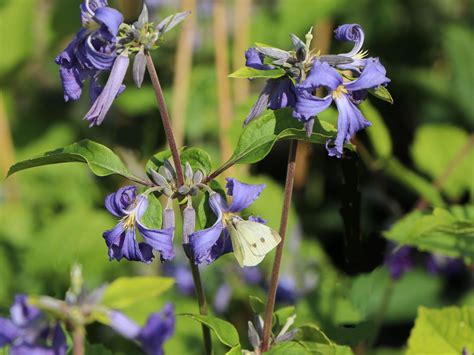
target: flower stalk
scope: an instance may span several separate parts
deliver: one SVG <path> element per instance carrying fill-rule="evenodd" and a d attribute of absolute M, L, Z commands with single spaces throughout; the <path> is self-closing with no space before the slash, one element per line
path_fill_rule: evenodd
<path fill-rule="evenodd" d="M 290 145 L 284 194 L 284 199 L 281 216 L 279 233 L 282 241 L 280 242 L 277 247 L 272 272 L 264 319 L 264 324 L 261 351 L 264 352 L 269 350 L 270 340 L 270 336 L 272 325 L 273 312 L 275 304 L 278 284 L 279 274 L 285 239 L 292 197 L 295 174 L 297 149 L 298 149 L 298 140 L 292 140 Z"/>
<path fill-rule="evenodd" d="M 146 53 L 146 61 L 147 69 L 149 73 L 155 92 L 165 132 L 171 152 L 177 175 L 178 187 L 182 186 L 184 183 L 184 177 L 180 159 L 179 154 L 173 132 L 170 119 L 164 97 L 160 82 L 150 53 Z"/>
<path fill-rule="evenodd" d="M 178 149 L 173 132 L 171 123 L 163 93 L 159 79 L 150 53 L 145 53 L 147 69 L 149 73 L 156 96 L 161 117 L 175 167 L 177 178 L 178 187 L 184 186 L 184 176 Z M 189 255 L 189 261 L 194 283 L 196 295 L 199 307 L 199 311 L 200 315 L 207 315 L 208 311 L 205 293 L 199 271 L 198 266 L 194 264 L 192 255 Z M 202 328 L 204 345 L 206 354 L 212 354 L 212 344 L 210 330 L 207 326 L 203 324 Z"/>
<path fill-rule="evenodd" d="M 84 355 L 85 353 L 84 341 L 85 339 L 85 330 L 83 326 L 75 326 L 73 330 L 73 355 Z"/>

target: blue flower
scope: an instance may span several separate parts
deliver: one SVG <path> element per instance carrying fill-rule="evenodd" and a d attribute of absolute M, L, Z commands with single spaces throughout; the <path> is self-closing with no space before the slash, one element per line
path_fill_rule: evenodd
<path fill-rule="evenodd" d="M 84 119 L 90 122 L 90 127 L 101 124 L 115 99 L 126 87 L 122 84 L 130 61 L 127 53 L 123 53 L 117 57 L 113 65 L 110 75 L 104 88 L 102 88 L 97 84 L 97 80 L 95 77 L 91 82 L 91 96 L 93 103 L 90 109 L 85 116 Z"/>
<path fill-rule="evenodd" d="M 358 72 L 365 66 L 367 59 L 364 59 L 367 54 L 367 51 L 362 50 L 365 35 L 361 26 L 357 24 L 346 24 L 338 27 L 335 31 L 335 36 L 336 40 L 349 42 L 353 42 L 354 46 L 350 52 L 339 54 L 339 55 L 351 58 L 353 61 L 348 64 L 340 64 L 336 66 L 339 68 L 345 70 L 352 70 Z"/>
<path fill-rule="evenodd" d="M 315 61 L 309 74 L 305 81 L 298 85 L 297 100 L 293 114 L 296 118 L 305 123 L 313 120 L 316 115 L 328 108 L 334 100 L 339 112 L 337 137 L 334 142 L 328 141 L 326 145 L 329 155 L 334 156 L 341 157 L 343 152 L 343 145 L 348 142 L 356 132 L 371 125 L 371 123 L 365 119 L 360 111 L 356 106 L 364 96 L 367 90 L 381 85 L 385 85 L 391 80 L 386 77 L 386 70 L 377 58 L 370 58 L 367 62 L 362 72 L 359 77 L 352 81 L 344 81 L 340 73 L 326 62 Z M 312 94 L 318 87 L 323 87 L 327 89 L 328 95 L 324 97 L 317 97 Z"/>
<path fill-rule="evenodd" d="M 233 291 L 231 287 L 226 283 L 224 283 L 218 288 L 215 294 L 213 303 L 215 311 L 219 314 L 223 313 L 227 310 L 231 300 Z"/>
<path fill-rule="evenodd" d="M 161 230 L 147 228 L 140 219 L 146 211 L 148 206 L 148 200 L 146 195 L 137 195 L 137 188 L 134 186 L 126 186 L 111 194 L 106 198 L 105 203 L 107 210 L 115 216 L 121 219 L 114 229 L 106 231 L 103 235 L 109 250 L 109 260 L 126 258 L 128 260 L 140 261 L 148 263 L 152 261 L 153 257 L 153 250 L 160 252 L 162 261 L 171 260 L 175 255 L 173 249 L 173 241 L 174 227 L 166 226 Z M 137 230 L 143 238 L 143 242 L 138 243 L 136 238 Z"/>
<path fill-rule="evenodd" d="M 163 343 L 172 336 L 175 330 L 175 317 L 173 307 L 171 304 L 166 304 L 161 311 L 153 314 L 149 317 L 144 327 L 141 327 L 122 313 L 117 311 L 110 312 L 109 317 L 112 328 L 120 334 L 125 337 L 139 342 L 146 354 L 151 355 L 160 355 L 164 354 L 163 349 Z"/>
<path fill-rule="evenodd" d="M 283 77 L 272 79 L 268 79 L 266 84 L 255 104 L 254 104 L 244 122 L 245 125 L 258 116 L 267 108 L 272 110 L 276 110 L 287 107 L 294 107 L 296 100 L 296 95 L 294 83 L 287 75 L 281 76 Z M 245 52 L 246 62 L 246 66 L 252 68 L 260 70 L 268 70 L 275 69 L 274 66 L 263 63 L 264 55 L 254 48 L 250 48 Z"/>
<path fill-rule="evenodd" d="M 412 254 L 412 248 L 405 246 L 390 252 L 390 254 L 386 257 L 385 264 L 388 268 L 392 279 L 397 280 L 401 278 L 403 274 L 412 269 L 415 265 L 414 260 Z M 395 248 L 396 246 L 391 247 Z"/>
<path fill-rule="evenodd" d="M 195 263 L 199 264 L 203 263 L 210 264 L 222 255 L 229 252 L 233 251 L 228 226 L 231 220 L 237 213 L 250 206 L 266 186 L 264 184 L 256 185 L 251 185 L 240 182 L 232 178 L 227 178 L 227 194 L 232 197 L 232 202 L 229 206 L 223 197 L 217 193 L 211 193 L 209 200 L 209 205 L 217 217 L 217 219 L 213 226 L 193 233 L 189 237 L 189 244 L 191 248 Z"/>
<path fill-rule="evenodd" d="M 15 355 L 33 354 L 50 355 L 61 355 L 66 354 L 67 349 L 66 338 L 59 324 L 50 326 L 47 319 L 39 309 L 28 304 L 26 295 L 16 295 L 14 303 L 10 309 L 11 319 L 8 319 L 0 317 L 0 348 L 11 345 L 10 354 Z"/>
<path fill-rule="evenodd" d="M 77 34 L 64 51 L 57 56 L 55 61 L 60 67 L 60 74 L 64 91 L 64 97 L 65 101 L 74 100 L 78 100 L 81 96 L 84 83 L 88 78 L 93 84 L 102 72 L 111 68 L 117 55 L 115 47 L 116 38 L 120 25 L 123 21 L 123 17 L 121 13 L 113 8 L 107 7 L 107 1 L 103 0 L 86 0 L 80 7 L 83 28 Z"/>

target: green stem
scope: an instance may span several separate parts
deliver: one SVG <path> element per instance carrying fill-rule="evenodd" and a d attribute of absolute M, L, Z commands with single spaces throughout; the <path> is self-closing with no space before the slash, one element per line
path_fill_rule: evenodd
<path fill-rule="evenodd" d="M 178 188 L 184 184 L 184 177 L 178 149 L 176 143 L 172 128 L 171 123 L 163 93 L 155 67 L 152 58 L 149 53 L 146 53 L 146 59 L 147 67 L 154 89 L 165 132 L 173 159 L 177 175 L 177 180 Z M 199 307 L 199 313 L 202 315 L 207 315 L 207 305 L 203 286 L 198 267 L 194 264 L 192 256 L 189 260 L 194 282 L 195 290 Z M 212 344 L 210 330 L 207 326 L 203 324 L 202 327 L 205 350 L 206 354 L 212 354 Z"/>
<path fill-rule="evenodd" d="M 298 144 L 298 140 L 291 140 L 288 161 L 284 195 L 284 201 L 283 205 L 279 232 L 281 237 L 281 241 L 277 247 L 272 272 L 270 286 L 268 293 L 268 298 L 266 306 L 262 342 L 262 352 L 268 351 L 270 343 L 270 336 L 272 325 L 273 312 L 276 299 L 276 293 L 278 285 L 279 274 L 285 239 L 292 196 L 295 175 L 296 159 Z"/>
<path fill-rule="evenodd" d="M 206 299 L 204 290 L 198 266 L 194 264 L 193 260 L 190 257 L 189 261 L 195 287 L 196 296 L 198 301 L 199 307 L 199 311 L 200 315 L 207 315 L 208 311 Z M 202 324 L 202 329 L 205 351 L 206 355 L 212 355 L 212 343 L 210 329 L 206 325 Z"/>

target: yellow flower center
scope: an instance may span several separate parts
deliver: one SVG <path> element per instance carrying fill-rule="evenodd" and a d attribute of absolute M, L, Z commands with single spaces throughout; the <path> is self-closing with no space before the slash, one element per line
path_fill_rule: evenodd
<path fill-rule="evenodd" d="M 136 212 L 134 211 L 128 215 L 122 218 L 123 223 L 124 229 L 134 229 L 135 227 Z"/>
<path fill-rule="evenodd" d="M 342 97 L 343 95 L 348 93 L 347 89 L 342 85 L 339 85 L 332 93 L 333 100 L 334 99 L 338 99 Z"/>

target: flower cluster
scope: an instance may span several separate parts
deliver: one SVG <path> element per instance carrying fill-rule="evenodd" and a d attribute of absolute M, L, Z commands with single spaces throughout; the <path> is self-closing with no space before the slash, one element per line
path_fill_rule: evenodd
<path fill-rule="evenodd" d="M 92 105 L 84 118 L 89 122 L 91 127 L 102 123 L 114 100 L 125 88 L 123 83 L 130 61 L 129 54 L 136 53 L 133 71 L 133 76 L 136 84 L 139 88 L 143 80 L 146 65 L 145 54 L 149 50 L 157 48 L 165 32 L 169 31 L 183 20 L 189 13 L 185 12 L 172 15 L 166 18 L 156 26 L 148 21 L 148 11 L 145 5 L 137 22 L 131 25 L 124 23 L 122 14 L 117 10 L 108 6 L 107 0 L 86 0 L 80 5 L 82 26 L 65 50 L 57 56 L 56 62 L 60 67 L 60 74 L 66 101 L 79 100 L 85 81 L 89 81 L 89 93 Z M 100 86 L 100 78 L 104 72 L 110 72 L 108 79 L 104 87 Z"/>
<path fill-rule="evenodd" d="M 10 309 L 11 319 L 8 319 L 0 317 L 0 348 L 6 346 L 10 346 L 10 354 L 14 355 L 31 354 L 58 355 L 66 354 L 67 348 L 66 338 L 60 324 L 51 325 L 45 315 L 37 308 L 28 304 L 26 295 L 17 295 L 13 304 Z"/>
<path fill-rule="evenodd" d="M 105 206 L 109 212 L 120 219 L 114 228 L 106 231 L 103 235 L 109 250 L 109 258 L 119 260 L 124 259 L 149 263 L 154 258 L 153 251 L 159 252 L 163 262 L 173 259 L 175 255 L 173 248 L 175 217 L 171 200 L 177 199 L 188 203 L 183 210 L 183 243 L 186 251 L 196 264 L 210 264 L 222 255 L 233 251 L 241 267 L 253 266 L 261 262 L 266 254 L 276 246 L 280 240 L 278 234 L 265 225 L 263 219 L 251 216 L 245 221 L 238 213 L 249 207 L 262 191 L 266 185 L 251 185 L 240 182 L 232 178 L 227 179 L 227 195 L 232 198 L 231 205 L 227 204 L 225 197 L 203 183 L 204 175 L 200 169 L 194 172 L 188 162 L 184 166 L 185 180 L 183 185 L 178 186 L 175 169 L 167 159 L 158 170 L 149 171 L 154 186 L 139 195 L 137 186 L 126 186 L 106 197 Z M 208 192 L 208 205 L 216 216 L 216 221 L 211 227 L 196 231 L 195 226 L 196 213 L 191 200 L 200 191 Z M 166 207 L 163 211 L 162 225 L 154 228 L 145 225 L 143 219 L 148 207 L 151 193 L 160 194 L 168 198 Z M 142 240 L 138 241 L 140 235 Z"/>
<path fill-rule="evenodd" d="M 357 106 L 365 99 L 369 90 L 375 89 L 386 86 L 390 81 L 386 76 L 386 70 L 377 58 L 366 58 L 367 52 L 362 50 L 364 38 L 364 33 L 360 25 L 354 24 L 345 24 L 336 29 L 335 36 L 337 40 L 354 42 L 354 47 L 350 52 L 336 55 L 321 55 L 309 49 L 312 37 L 309 32 L 306 36 L 306 43 L 294 35 L 290 35 L 295 49 L 288 51 L 270 47 L 260 47 L 250 48 L 246 53 L 246 66 L 257 70 L 266 71 L 279 69 L 277 77 L 268 79 L 267 83 L 245 121 L 246 124 L 261 114 L 265 108 L 275 110 L 287 107 L 293 108 L 293 116 L 304 124 L 309 136 L 312 132 L 314 120 L 319 113 L 325 110 L 334 102 L 339 112 L 337 135 L 335 141 L 328 141 L 326 145 L 329 155 L 342 157 L 344 144 L 349 142 L 353 135 L 360 130 L 370 126 L 370 122 L 365 119 Z M 326 95 L 316 95 L 316 91 L 321 88 L 325 89 Z"/>

